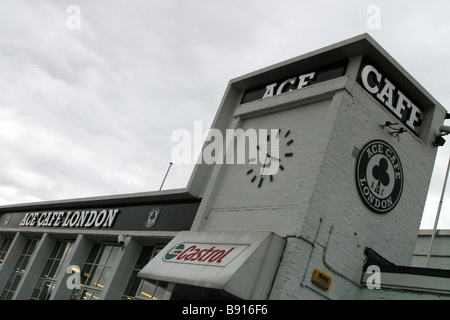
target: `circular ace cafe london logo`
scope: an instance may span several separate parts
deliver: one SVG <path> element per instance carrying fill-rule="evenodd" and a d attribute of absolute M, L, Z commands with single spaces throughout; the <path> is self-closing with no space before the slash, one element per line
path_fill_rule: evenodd
<path fill-rule="evenodd" d="M 403 187 L 403 172 L 400 160 L 394 149 L 387 143 L 381 140 L 373 140 L 365 145 L 358 157 L 356 169 L 356 181 L 359 193 L 362 199 L 368 208 L 377 213 L 386 213 L 393 209 L 400 199 Z"/>

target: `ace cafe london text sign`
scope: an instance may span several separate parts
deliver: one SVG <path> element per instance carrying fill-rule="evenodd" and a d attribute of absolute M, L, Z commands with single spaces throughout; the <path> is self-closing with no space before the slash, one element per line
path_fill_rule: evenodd
<path fill-rule="evenodd" d="M 366 144 L 361 151 L 356 166 L 356 181 L 359 193 L 363 201 L 368 208 L 374 212 L 379 213 L 386 213 L 393 209 L 400 199 L 403 187 L 403 169 L 398 155 L 391 145 L 381 140 L 373 140 Z"/>
<path fill-rule="evenodd" d="M 112 209 L 110 210 L 103 210 L 99 211 L 95 210 L 77 211 L 36 212 L 26 213 L 20 224 L 21 227 L 57 227 L 68 228 L 66 227 L 75 228 L 89 228 L 93 227 L 98 228 L 109 228 L 113 227 L 115 221 L 120 211 L 119 209 Z"/>

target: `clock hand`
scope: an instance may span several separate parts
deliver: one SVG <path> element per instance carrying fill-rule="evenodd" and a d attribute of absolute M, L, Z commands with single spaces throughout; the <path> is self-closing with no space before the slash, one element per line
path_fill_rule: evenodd
<path fill-rule="evenodd" d="M 267 160 L 269 155 L 267 154 L 263 165 L 261 169 L 260 168 L 260 173 L 262 177 L 264 174 L 264 172 Z"/>
<path fill-rule="evenodd" d="M 280 159 L 276 157 L 269 154 L 267 154 L 267 157 L 280 161 Z"/>

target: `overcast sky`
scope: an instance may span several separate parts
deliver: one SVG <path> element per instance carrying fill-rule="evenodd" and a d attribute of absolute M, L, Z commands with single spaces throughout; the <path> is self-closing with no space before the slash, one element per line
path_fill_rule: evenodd
<path fill-rule="evenodd" d="M 158 190 L 169 165 L 172 146 L 171 133 L 178 128 L 193 130 L 194 121 L 202 121 L 205 130 L 209 129 L 230 79 L 367 32 L 446 108 L 450 108 L 449 76 L 450 72 L 450 2 L 446 0 L 373 1 L 237 0 L 104 0 L 39 0 L 1 0 L 0 8 L 0 205 Z M 450 152 L 450 142 L 439 149 L 421 228 L 432 228 L 440 197 Z M 193 165 L 173 165 L 163 189 L 184 188 L 192 172 Z M 450 228 L 450 190 L 444 199 L 439 228 Z"/>

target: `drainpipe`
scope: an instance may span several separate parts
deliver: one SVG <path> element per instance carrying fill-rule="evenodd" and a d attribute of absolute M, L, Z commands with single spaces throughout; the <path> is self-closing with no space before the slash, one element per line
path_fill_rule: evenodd
<path fill-rule="evenodd" d="M 438 223 L 444 195 L 446 187 L 450 166 L 450 159 L 449 157 L 449 162 L 447 168 L 446 174 L 443 187 L 439 204 L 438 209 L 436 216 L 434 225 L 430 242 L 426 260 L 426 266 L 428 269 L 429 263 L 429 261 L 433 244 L 437 231 L 437 227 Z"/>

